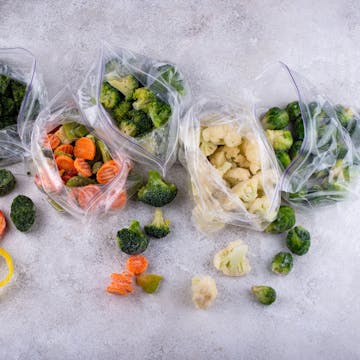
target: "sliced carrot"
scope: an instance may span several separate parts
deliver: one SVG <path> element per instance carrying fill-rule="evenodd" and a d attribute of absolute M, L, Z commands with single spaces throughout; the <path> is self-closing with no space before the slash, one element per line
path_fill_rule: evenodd
<path fill-rule="evenodd" d="M 74 169 L 74 160 L 69 157 L 65 155 L 61 155 L 56 158 L 56 163 L 60 171 L 62 169 L 66 170 L 70 170 Z"/>
<path fill-rule="evenodd" d="M 111 209 L 118 209 L 122 207 L 126 204 L 127 200 L 127 198 L 126 191 L 123 191 L 118 194 L 117 195 L 111 204 Z"/>
<path fill-rule="evenodd" d="M 74 162 L 74 166 L 77 171 L 83 176 L 86 177 L 90 177 L 92 174 L 91 168 L 89 164 L 85 159 L 81 158 L 76 158 Z"/>
<path fill-rule="evenodd" d="M 57 148 L 60 144 L 61 143 L 60 139 L 57 135 L 53 134 L 48 134 L 47 137 L 46 144 L 44 145 L 51 147 L 51 149 L 53 149 Z"/>
<path fill-rule="evenodd" d="M 6 228 L 6 219 L 2 211 L 0 209 L 0 238 L 4 235 Z"/>
<path fill-rule="evenodd" d="M 54 150 L 54 153 L 58 152 L 62 152 L 68 154 L 73 154 L 74 148 L 71 144 L 63 144 L 59 146 Z"/>
<path fill-rule="evenodd" d="M 106 184 L 112 180 L 113 178 L 117 176 L 119 172 L 119 168 L 117 164 L 112 160 L 110 160 L 103 164 L 98 171 L 96 175 L 96 177 L 97 181 L 101 184 Z"/>
<path fill-rule="evenodd" d="M 132 274 L 127 272 L 122 272 L 124 273 L 118 274 L 115 273 L 111 274 L 111 280 L 112 280 L 110 284 L 107 288 L 106 291 L 112 293 L 122 295 L 126 295 L 134 291 L 133 285 L 132 284 L 133 280 L 133 276 Z"/>
<path fill-rule="evenodd" d="M 101 192 L 100 188 L 96 185 L 89 185 L 79 188 L 78 190 L 77 197 L 77 200 L 81 208 L 85 209 L 89 208 L 92 202 L 96 196 L 100 194 Z"/>
<path fill-rule="evenodd" d="M 96 148 L 95 143 L 91 139 L 86 137 L 82 137 L 76 141 L 74 149 L 74 153 L 75 157 L 83 158 L 84 159 L 89 160 L 93 160 L 95 156 L 96 152 Z"/>
<path fill-rule="evenodd" d="M 144 272 L 145 272 L 148 266 L 148 262 L 145 256 L 141 255 L 131 255 L 127 260 L 126 265 L 128 270 L 135 275 L 139 275 Z"/>

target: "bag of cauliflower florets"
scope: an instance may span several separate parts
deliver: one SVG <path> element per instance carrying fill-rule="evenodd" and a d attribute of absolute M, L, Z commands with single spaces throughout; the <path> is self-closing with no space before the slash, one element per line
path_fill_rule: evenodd
<path fill-rule="evenodd" d="M 193 197 L 195 204 L 193 211 L 193 218 L 199 229 L 205 232 L 211 232 L 222 228 L 225 224 L 229 224 L 246 227 L 261 231 L 275 218 L 280 202 L 280 193 L 278 189 L 280 175 L 276 159 L 265 138 L 262 130 L 254 120 L 249 110 L 242 107 L 222 102 L 217 99 L 203 99 L 191 107 L 187 113 L 180 128 L 180 160 L 187 169 L 191 179 Z"/>

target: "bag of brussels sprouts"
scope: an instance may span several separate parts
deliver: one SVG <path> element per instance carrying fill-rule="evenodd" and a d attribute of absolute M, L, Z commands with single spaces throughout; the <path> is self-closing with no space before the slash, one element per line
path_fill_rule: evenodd
<path fill-rule="evenodd" d="M 181 162 L 188 171 L 192 187 L 192 193 L 195 204 L 193 211 L 193 218 L 198 228 L 204 232 L 213 232 L 228 224 L 250 228 L 261 231 L 275 218 L 280 204 L 280 192 L 278 188 L 280 173 L 274 154 L 265 138 L 264 133 L 252 116 L 250 109 L 214 98 L 200 100 L 191 107 L 186 114 L 180 127 L 180 148 L 179 157 Z"/>
<path fill-rule="evenodd" d="M 46 104 L 46 92 L 40 76 L 38 74 L 36 61 L 33 55 L 27 50 L 20 48 L 2 48 L 0 51 L 0 166 L 5 166 L 25 159 L 31 156 L 30 151 L 31 134 L 34 121 L 40 110 Z"/>
<path fill-rule="evenodd" d="M 136 161 L 152 168 L 156 167 L 165 175 L 166 171 L 172 166 L 176 159 L 178 136 L 179 119 L 189 95 L 189 91 L 182 75 L 176 66 L 166 62 L 160 62 L 142 55 L 136 54 L 126 49 L 114 49 L 104 42 L 99 59 L 93 66 L 84 81 L 78 93 L 80 106 L 92 124 L 99 118 L 108 125 L 109 130 L 118 146 L 126 147 L 126 151 Z"/>
<path fill-rule="evenodd" d="M 32 137 L 32 155 L 37 171 L 35 178 L 35 183 L 47 196 L 50 203 L 58 210 L 64 210 L 76 217 L 83 219 L 90 219 L 123 208 L 127 201 L 136 191 L 141 179 L 130 173 L 132 165 L 128 157 L 109 141 L 101 127 L 94 129 L 83 115 L 76 101 L 68 87 L 59 93 L 39 115 L 35 122 Z"/>
<path fill-rule="evenodd" d="M 255 81 L 254 96 L 254 110 L 255 116 L 264 128 L 268 141 L 272 146 L 282 170 L 281 187 L 284 198 L 294 205 L 305 206 L 325 205 L 344 199 L 354 188 L 357 170 L 355 166 L 354 148 L 349 134 L 341 125 L 336 114 L 336 107 L 330 102 L 328 98 L 319 93 L 314 86 L 283 63 L 279 63 L 268 67 Z"/>

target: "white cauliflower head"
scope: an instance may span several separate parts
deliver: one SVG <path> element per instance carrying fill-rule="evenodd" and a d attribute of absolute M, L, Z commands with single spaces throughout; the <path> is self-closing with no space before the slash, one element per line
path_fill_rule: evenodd
<path fill-rule="evenodd" d="M 261 161 L 260 160 L 259 147 L 257 143 L 254 139 L 250 138 L 246 138 L 241 145 L 243 153 L 248 161 L 251 163 L 258 164 L 260 165 Z"/>
<path fill-rule="evenodd" d="M 217 296 L 217 289 L 215 280 L 209 276 L 205 276 L 201 277 L 200 276 L 196 276 L 192 278 L 192 300 L 196 308 L 201 309 L 207 309 L 213 302 Z"/>

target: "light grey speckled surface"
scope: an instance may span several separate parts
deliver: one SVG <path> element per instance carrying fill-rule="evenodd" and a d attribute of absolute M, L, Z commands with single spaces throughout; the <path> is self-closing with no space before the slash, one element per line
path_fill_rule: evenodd
<path fill-rule="evenodd" d="M 29 234 L 21 234 L 12 228 L 0 244 L 13 254 L 17 273 L 10 286 L 0 291 L 0 359 L 239 359 L 360 359 L 360 289 L 358 277 L 360 270 L 359 214 L 360 202 L 345 204 L 299 217 L 299 221 L 311 230 L 313 243 L 310 253 L 296 260 L 293 272 L 287 278 L 279 278 L 269 272 L 269 262 L 274 253 L 284 248 L 284 239 L 230 227 L 210 239 L 198 234 L 190 223 L 191 204 L 183 168 L 176 165 L 168 177 L 179 185 L 179 197 L 165 212 L 173 223 L 173 234 L 167 239 L 152 242 L 147 254 L 151 271 L 165 275 L 159 294 L 147 295 L 140 292 L 127 297 L 111 296 L 104 291 L 111 272 L 119 271 L 126 258 L 119 251 L 114 239 L 115 232 L 135 217 L 144 223 L 151 218 L 151 209 L 132 201 L 125 213 L 100 221 L 83 231 L 70 217 L 60 215 L 53 210 L 27 177 L 20 176 L 16 193 L 29 194 L 39 207 L 38 227 Z M 200 1 L 196 2 L 174 1 L 43 1 L 1 0 L 0 5 L 0 46 L 22 46 L 31 50 L 37 58 L 51 97 L 67 83 L 76 90 L 97 53 L 101 38 L 146 54 L 178 63 L 190 80 L 195 96 L 205 89 L 226 94 L 240 91 L 268 62 L 283 60 L 302 72 L 333 97 L 359 105 L 360 9 L 357 0 L 328 0 L 293 2 L 277 0 L 261 1 Z M 213 253 L 238 237 L 249 243 L 252 272 L 244 279 L 225 278 L 217 273 L 211 265 Z M 190 297 L 190 279 L 195 274 L 211 274 L 218 283 L 219 296 L 213 307 L 206 312 L 193 309 Z M 249 293 L 249 286 L 261 283 L 271 284 L 278 290 L 278 300 L 273 306 L 265 308 L 255 303 Z M 0 207 L 8 210 L 14 194 L 1 199 Z"/>

